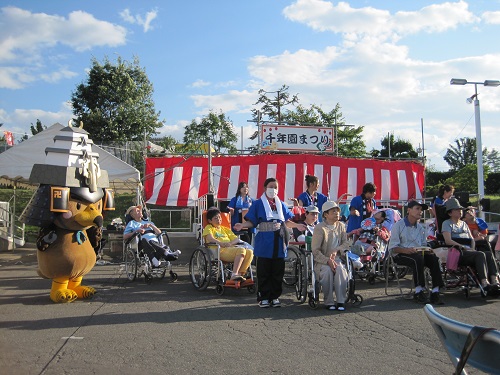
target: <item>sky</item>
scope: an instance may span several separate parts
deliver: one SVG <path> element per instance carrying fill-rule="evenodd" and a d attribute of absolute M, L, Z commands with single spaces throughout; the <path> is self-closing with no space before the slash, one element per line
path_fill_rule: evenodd
<path fill-rule="evenodd" d="M 389 133 L 399 138 L 411 141 L 415 149 L 423 146 L 428 165 L 435 170 L 449 170 L 443 158 L 447 149 L 456 139 L 476 136 L 474 105 L 465 103 L 475 92 L 475 85 L 450 85 L 451 78 L 463 78 L 471 82 L 500 79 L 500 0 L 448 1 L 405 1 L 249 0 L 162 0 L 10 1 L 0 0 L 0 123 L 18 139 L 39 119 L 47 127 L 57 122 L 65 125 L 72 116 L 70 99 L 77 86 L 86 80 L 92 58 L 102 61 L 107 57 L 114 63 L 118 57 L 131 62 L 136 55 L 154 87 L 153 100 L 165 125 L 159 135 L 171 135 L 181 142 L 187 124 L 208 114 L 210 110 L 224 112 L 233 123 L 239 136 L 243 133 L 243 148 L 255 144 L 247 138 L 257 129 L 249 120 L 260 89 L 272 92 L 287 84 L 290 94 L 297 94 L 302 106 L 319 105 L 328 113 L 339 103 L 346 124 L 364 126 L 363 137 L 368 150 L 381 148 L 380 140 Z M 500 87 L 481 86 L 477 85 L 483 147 L 500 150 Z"/>

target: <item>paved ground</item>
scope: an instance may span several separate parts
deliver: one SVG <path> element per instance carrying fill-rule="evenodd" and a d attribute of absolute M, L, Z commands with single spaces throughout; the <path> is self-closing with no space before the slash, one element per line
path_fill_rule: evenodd
<path fill-rule="evenodd" d="M 266 374 L 451 374 L 452 367 L 420 305 L 398 297 L 385 295 L 382 280 L 371 286 L 364 282 L 358 282 L 358 292 L 364 296 L 364 302 L 360 308 L 351 308 L 342 313 L 328 311 L 322 308 L 312 311 L 307 304 L 300 305 L 289 288 L 283 296 L 283 307 L 279 309 L 258 309 L 254 296 L 243 290 L 229 290 L 219 297 L 211 286 L 205 293 L 194 290 L 188 278 L 189 250 L 185 250 L 175 270 L 180 278 L 175 284 L 166 279 L 146 285 L 143 279 L 131 283 L 126 281 L 120 263 L 97 266 L 84 278 L 85 284 L 93 286 L 99 291 L 92 300 L 78 300 L 70 304 L 54 304 L 47 298 L 51 283 L 36 276 L 36 252 L 33 247 L 0 253 L 0 370 L 2 374 L 161 374 L 168 373 L 185 374 L 208 373 L 231 374 L 261 373 Z M 482 299 L 475 290 L 467 301 L 462 294 L 449 291 L 445 296 L 446 305 L 437 307 L 437 311 L 447 316 L 471 324 L 500 327 L 500 299 Z M 105 256 L 106 261 L 119 261 Z"/>

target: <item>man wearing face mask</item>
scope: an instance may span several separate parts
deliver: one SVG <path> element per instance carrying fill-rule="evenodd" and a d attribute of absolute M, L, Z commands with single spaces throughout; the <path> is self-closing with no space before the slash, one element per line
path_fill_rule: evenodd
<path fill-rule="evenodd" d="M 291 221 L 294 215 L 278 197 L 278 181 L 274 178 L 268 178 L 264 183 L 265 190 L 260 199 L 254 202 L 245 216 L 245 222 L 235 224 L 234 228 L 237 232 L 243 229 L 256 227 L 258 231 L 254 241 L 254 254 L 257 258 L 258 300 L 259 306 L 264 308 L 281 306 L 279 299 L 282 292 L 282 283 L 285 267 L 284 260 L 289 237 L 287 228 L 296 228 L 304 232 L 307 227 L 303 224 L 298 224 Z"/>

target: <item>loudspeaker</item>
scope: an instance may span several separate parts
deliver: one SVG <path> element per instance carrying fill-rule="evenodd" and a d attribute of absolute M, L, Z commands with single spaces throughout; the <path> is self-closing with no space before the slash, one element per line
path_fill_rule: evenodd
<path fill-rule="evenodd" d="M 482 207 L 482 211 L 490 212 L 490 206 L 491 200 L 488 198 L 483 198 L 480 200 L 480 204 Z"/>

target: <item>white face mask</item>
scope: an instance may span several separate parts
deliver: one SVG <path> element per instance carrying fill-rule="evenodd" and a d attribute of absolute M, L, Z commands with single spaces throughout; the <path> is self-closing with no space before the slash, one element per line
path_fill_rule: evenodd
<path fill-rule="evenodd" d="M 273 188 L 267 188 L 266 191 L 266 195 L 270 198 L 275 198 L 277 196 L 278 192 L 278 190 Z"/>

